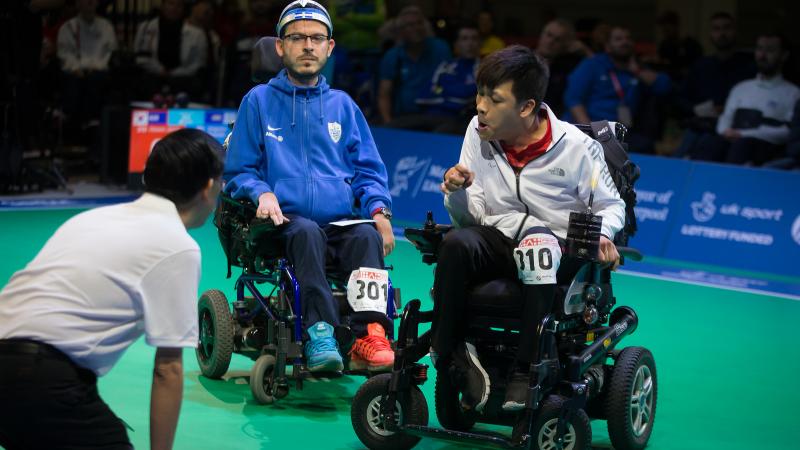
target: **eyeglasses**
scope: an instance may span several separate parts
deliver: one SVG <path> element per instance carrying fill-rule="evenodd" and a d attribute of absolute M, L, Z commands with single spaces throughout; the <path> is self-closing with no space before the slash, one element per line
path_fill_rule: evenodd
<path fill-rule="evenodd" d="M 283 38 L 292 44 L 296 44 L 305 43 L 309 38 L 313 45 L 321 45 L 325 42 L 328 41 L 329 37 L 325 35 L 318 34 L 314 35 L 296 34 L 289 34 Z"/>

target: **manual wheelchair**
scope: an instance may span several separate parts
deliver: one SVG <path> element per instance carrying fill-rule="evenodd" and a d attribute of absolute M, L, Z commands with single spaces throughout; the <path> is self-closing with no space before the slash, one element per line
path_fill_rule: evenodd
<path fill-rule="evenodd" d="M 427 380 L 427 365 L 418 362 L 430 351 L 431 331 L 420 334 L 418 325 L 433 321 L 433 311 L 421 311 L 418 298 L 407 302 L 398 331 L 395 363 L 392 373 L 370 378 L 356 393 L 351 412 L 352 425 L 361 442 L 371 449 L 409 449 L 424 437 L 533 449 L 589 449 L 591 444 L 590 418 L 606 419 L 612 444 L 617 449 L 641 449 L 647 445 L 655 419 L 657 392 L 657 378 L 654 357 L 643 347 L 616 348 L 617 344 L 636 329 L 639 320 L 633 309 L 625 306 L 616 307 L 610 279 L 610 270 L 587 258 L 567 284 L 559 281 L 553 310 L 538 325 L 539 347 L 531 365 L 525 410 L 505 413 L 501 408 L 509 370 L 516 354 L 522 297 L 519 280 L 494 280 L 474 287 L 465 302 L 468 323 L 467 340 L 474 344 L 490 379 L 490 396 L 482 414 L 461 410 L 459 389 L 446 371 L 437 371 L 435 383 L 435 411 L 442 428 L 428 427 L 428 407 L 419 386 Z M 405 230 L 405 235 L 422 254 L 423 263 L 436 263 L 439 244 L 451 227 L 435 224 L 430 212 L 423 228 Z M 471 430 L 477 422 L 514 427 L 510 437 L 492 432 Z M 633 248 L 618 247 L 620 254 L 629 259 L 640 260 L 642 255 Z"/>
<path fill-rule="evenodd" d="M 313 376 L 305 366 L 302 341 L 303 335 L 300 287 L 292 266 L 283 254 L 281 243 L 275 237 L 275 227 L 270 220 L 255 218 L 255 205 L 248 200 L 235 200 L 223 192 L 219 199 L 214 219 L 228 263 L 228 279 L 231 275 L 231 266 L 242 267 L 242 272 L 235 282 L 236 297 L 231 306 L 222 291 L 215 289 L 206 291 L 200 296 L 198 305 L 199 323 L 199 340 L 196 355 L 202 374 L 209 378 L 218 379 L 227 372 L 233 352 L 254 359 L 249 385 L 254 398 L 260 404 L 270 404 L 288 394 L 292 381 L 298 390 L 303 388 L 303 380 Z M 334 270 L 329 270 L 328 279 L 342 319 L 342 325 L 335 328 L 335 337 L 341 349 L 349 349 L 354 339 L 347 324 L 352 310 L 347 300 L 346 281 L 329 274 Z M 400 303 L 400 292 L 388 280 L 386 315 L 391 319 L 396 318 Z M 344 354 L 345 374 L 373 375 L 366 371 L 348 371 L 348 355 Z M 271 286 L 270 292 L 265 296 L 258 287 L 263 284 Z M 339 373 L 324 373 L 319 376 L 339 376 Z M 387 332 L 391 340 L 394 331 L 390 328 Z"/>

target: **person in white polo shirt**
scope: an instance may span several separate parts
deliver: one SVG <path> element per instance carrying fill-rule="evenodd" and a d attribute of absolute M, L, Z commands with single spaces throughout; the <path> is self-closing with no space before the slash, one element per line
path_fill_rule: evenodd
<path fill-rule="evenodd" d="M 144 170 L 145 193 L 133 202 L 98 208 L 78 214 L 60 226 L 28 266 L 13 275 L 0 292 L 0 446 L 10 449 L 27 448 L 132 448 L 124 425 L 97 393 L 96 377 L 105 375 L 134 341 L 144 334 L 146 343 L 156 348 L 150 405 L 150 440 L 152 449 L 171 449 L 182 399 L 183 380 L 182 347 L 197 347 L 198 330 L 196 302 L 200 273 L 200 248 L 186 230 L 203 225 L 214 206 L 221 187 L 222 163 L 221 147 L 213 138 L 200 130 L 182 129 L 167 136 L 155 145 Z"/>

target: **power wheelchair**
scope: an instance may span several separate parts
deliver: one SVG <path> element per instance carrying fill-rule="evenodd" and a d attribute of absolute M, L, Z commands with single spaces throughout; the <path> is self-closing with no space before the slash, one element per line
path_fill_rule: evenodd
<path fill-rule="evenodd" d="M 420 299 L 409 300 L 404 309 L 398 331 L 393 371 L 367 380 L 355 396 L 351 410 L 351 422 L 360 441 L 369 448 L 405 450 L 413 447 L 424 437 L 492 445 L 508 448 L 582 450 L 591 448 L 591 419 L 605 419 L 614 449 L 643 449 L 649 441 L 655 419 L 657 395 L 657 377 L 655 361 L 650 351 L 642 347 L 617 348 L 619 342 L 638 328 L 638 318 L 632 307 L 616 306 L 609 270 L 595 260 L 599 243 L 600 217 L 591 215 L 591 206 L 586 213 L 572 213 L 566 242 L 567 254 L 579 262 L 577 271 L 570 280 L 558 280 L 553 309 L 538 325 L 539 348 L 535 350 L 530 368 L 525 409 L 517 412 L 505 412 L 501 407 L 518 346 L 522 303 L 521 284 L 518 280 L 500 279 L 474 286 L 464 302 L 467 313 L 467 340 L 475 346 L 490 379 L 490 395 L 482 414 L 461 410 L 459 389 L 447 371 L 437 371 L 435 383 L 435 413 L 442 428 L 428 426 L 428 405 L 419 387 L 427 380 L 427 365 L 419 361 L 431 351 L 431 331 L 420 334 L 419 326 L 433 321 L 433 311 L 421 311 Z M 638 168 L 629 160 L 622 141 L 627 130 L 619 124 L 612 125 L 615 132 L 598 137 L 596 132 L 611 123 L 578 127 L 602 142 L 608 164 L 627 209 L 626 227 L 614 239 L 623 260 L 642 260 L 641 252 L 624 246 L 636 230 L 633 184 L 639 176 Z M 406 228 L 405 236 L 420 251 L 424 264 L 437 262 L 438 248 L 451 226 L 436 224 L 430 212 L 423 228 Z M 511 435 L 472 429 L 476 423 L 512 426 Z"/>
<path fill-rule="evenodd" d="M 281 244 L 275 237 L 276 228 L 270 220 L 255 218 L 255 205 L 248 200 L 235 200 L 223 192 L 219 199 L 214 219 L 222 246 L 228 261 L 228 279 L 231 275 L 231 266 L 241 267 L 242 272 L 235 282 L 236 297 L 231 306 L 222 290 L 213 289 L 205 292 L 199 297 L 198 310 L 200 331 L 196 356 L 203 376 L 214 379 L 220 378 L 227 372 L 233 352 L 254 359 L 249 382 L 253 397 L 259 404 L 269 404 L 288 395 L 292 381 L 298 390 L 303 388 L 303 380 L 314 376 L 305 366 L 302 341 L 303 335 L 300 286 L 294 274 L 294 269 L 283 253 Z M 347 325 L 352 310 L 347 300 L 346 280 L 328 275 L 334 298 L 338 302 L 342 325 L 335 328 L 335 337 L 343 349 L 350 348 L 354 338 Z M 400 292 L 388 280 L 386 316 L 395 319 L 400 305 Z M 345 370 L 343 374 L 351 374 L 371 376 L 370 372 Z M 272 288 L 265 296 L 258 286 L 265 284 Z M 342 375 L 338 373 L 318 374 L 329 377 Z M 346 369 L 348 365 L 347 355 L 343 355 Z M 388 329 L 389 337 L 393 337 L 393 329 Z"/>
<path fill-rule="evenodd" d="M 656 409 L 657 383 L 656 367 L 652 354 L 645 348 L 632 346 L 618 351 L 616 345 L 637 328 L 638 318 L 633 309 L 622 305 L 612 310 L 616 303 L 610 280 L 610 270 L 587 258 L 569 283 L 558 285 L 554 309 L 539 324 L 540 347 L 531 365 L 526 407 L 522 412 L 506 412 L 501 409 L 509 370 L 516 353 L 522 297 L 519 280 L 495 280 L 474 287 L 466 301 L 468 324 L 467 339 L 474 344 L 489 375 L 492 388 L 483 414 L 462 411 L 459 390 L 445 371 L 437 371 L 435 383 L 435 411 L 442 428 L 429 427 L 427 404 L 419 386 L 427 380 L 427 365 L 418 362 L 429 352 L 431 341 L 430 330 L 420 335 L 419 325 L 433 320 L 433 311 L 420 311 L 421 301 L 415 298 L 406 304 L 398 331 L 396 357 L 392 373 L 372 377 L 360 388 L 354 399 L 351 414 L 354 430 L 363 444 L 372 449 L 409 449 L 424 436 L 450 440 L 487 443 L 509 448 L 550 449 L 589 449 L 591 442 L 590 418 L 606 419 L 612 443 L 616 449 L 640 449 L 645 447 L 651 434 Z M 435 225 L 430 215 L 423 229 L 405 229 L 405 236 L 419 249 L 426 264 L 436 263 L 438 246 L 451 226 Z M 496 433 L 470 430 L 477 422 L 513 426 L 512 438 Z M 619 247 L 620 254 L 629 259 L 638 260 L 642 257 L 635 249 Z"/>

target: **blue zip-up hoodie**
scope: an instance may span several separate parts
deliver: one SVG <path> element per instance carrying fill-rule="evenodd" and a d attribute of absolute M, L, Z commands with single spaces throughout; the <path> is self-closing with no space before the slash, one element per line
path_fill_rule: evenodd
<path fill-rule="evenodd" d="M 386 168 L 380 157 L 364 116 L 349 96 L 342 91 L 330 89 L 322 75 L 315 87 L 300 87 L 292 84 L 284 69 L 267 84 L 256 86 L 243 98 L 229 144 L 225 166 L 225 191 L 235 198 L 248 198 L 258 205 L 258 197 L 265 192 L 274 192 L 284 214 L 295 214 L 323 224 L 342 219 L 358 217 L 371 218 L 370 213 L 379 207 L 391 207 L 391 198 L 388 189 Z M 355 209 L 355 200 L 359 200 L 360 209 Z"/>

